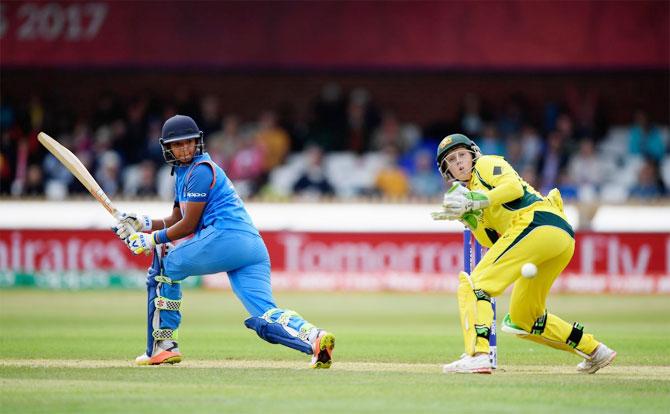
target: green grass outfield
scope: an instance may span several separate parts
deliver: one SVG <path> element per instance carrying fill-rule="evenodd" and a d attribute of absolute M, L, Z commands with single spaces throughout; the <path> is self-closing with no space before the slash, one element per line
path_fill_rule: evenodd
<path fill-rule="evenodd" d="M 308 369 L 308 356 L 263 341 L 243 326 L 244 310 L 230 292 L 186 290 L 180 344 L 186 360 L 177 366 L 134 367 L 130 361 L 144 349 L 145 296 L 142 292 L 115 290 L 71 292 L 28 290 L 1 290 L 0 295 L 0 411 L 4 413 L 46 412 L 51 413 L 163 412 L 182 413 L 228 412 L 233 413 L 351 413 L 503 412 L 564 413 L 604 412 L 613 413 L 668 412 L 670 401 L 670 296 L 551 296 L 549 302 L 550 310 L 569 320 L 578 320 L 620 354 L 612 365 L 593 375 L 576 374 L 577 357 L 499 333 L 499 371 L 492 375 L 443 375 L 441 365 L 458 357 L 463 352 L 454 294 L 377 294 L 277 293 L 279 304 L 293 309 L 338 335 L 333 369 L 318 371 Z M 507 297 L 499 301 L 499 321 L 507 309 Z"/>

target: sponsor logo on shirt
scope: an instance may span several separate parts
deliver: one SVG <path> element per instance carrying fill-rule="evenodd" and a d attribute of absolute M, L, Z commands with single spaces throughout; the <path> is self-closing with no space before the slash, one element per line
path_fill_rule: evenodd
<path fill-rule="evenodd" d="M 187 195 L 187 197 L 206 197 L 207 195 L 206 193 L 194 192 L 188 192 Z"/>

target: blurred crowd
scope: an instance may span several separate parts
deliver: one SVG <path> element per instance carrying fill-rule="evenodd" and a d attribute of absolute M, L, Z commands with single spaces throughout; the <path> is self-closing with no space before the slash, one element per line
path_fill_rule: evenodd
<path fill-rule="evenodd" d="M 261 110 L 255 119 L 243 119 L 235 113 L 223 113 L 219 99 L 213 94 L 197 95 L 181 88 L 169 102 L 149 93 L 127 99 L 110 92 L 100 97 L 96 108 L 81 108 L 50 101 L 42 96 L 33 96 L 24 102 L 15 102 L 3 96 L 0 105 L 2 148 L 0 156 L 0 194 L 14 197 L 35 196 L 59 199 L 86 191 L 62 165 L 39 145 L 36 134 L 44 129 L 78 156 L 110 197 L 173 197 L 171 172 L 164 162 L 158 140 L 163 120 L 177 113 L 192 116 L 205 134 L 206 151 L 221 165 L 244 198 L 269 197 L 297 199 L 345 199 L 368 197 L 399 200 L 439 198 L 446 187 L 435 166 L 434 155 L 438 140 L 450 133 L 461 132 L 476 140 L 483 153 L 503 155 L 529 183 L 543 193 L 558 186 L 565 199 L 587 202 L 625 202 L 632 199 L 657 199 L 669 196 L 670 178 L 669 127 L 655 124 L 643 109 L 631 108 L 628 124 L 610 125 L 600 111 L 596 97 L 569 93 L 563 103 L 547 102 L 540 108 L 529 106 L 523 96 L 511 96 L 504 105 L 496 108 L 474 93 L 464 96 L 459 113 L 423 126 L 389 110 L 365 89 L 344 90 L 336 83 L 328 83 L 303 113 L 288 105 Z"/>

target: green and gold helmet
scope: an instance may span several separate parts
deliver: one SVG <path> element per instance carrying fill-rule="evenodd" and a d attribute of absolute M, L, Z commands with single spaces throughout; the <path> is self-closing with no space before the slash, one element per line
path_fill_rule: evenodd
<path fill-rule="evenodd" d="M 479 147 L 468 137 L 462 134 L 451 134 L 442 139 L 442 140 L 438 146 L 436 156 L 436 163 L 441 174 L 448 179 L 453 179 L 447 168 L 446 163 L 443 162 L 448 153 L 457 148 L 468 148 L 473 154 L 473 163 L 481 154 Z"/>

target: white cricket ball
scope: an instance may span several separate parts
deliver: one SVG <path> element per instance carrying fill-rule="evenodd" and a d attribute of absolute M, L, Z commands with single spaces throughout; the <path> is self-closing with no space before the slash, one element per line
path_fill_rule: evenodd
<path fill-rule="evenodd" d="M 525 263 L 521 268 L 521 273 L 523 277 L 528 278 L 532 278 L 536 276 L 538 270 L 536 265 L 532 263 Z"/>

